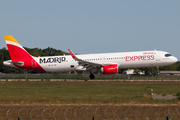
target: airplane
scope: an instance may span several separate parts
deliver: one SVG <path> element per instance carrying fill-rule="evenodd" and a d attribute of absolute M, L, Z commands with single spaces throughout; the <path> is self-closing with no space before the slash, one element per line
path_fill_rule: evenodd
<path fill-rule="evenodd" d="M 129 68 L 151 67 L 156 67 L 170 65 L 177 62 L 178 60 L 177 58 L 173 56 L 169 53 L 164 51 L 156 51 L 158 50 L 150 51 L 126 52 L 108 53 L 95 54 L 91 54 L 75 55 L 69 48 L 68 50 L 70 54 L 70 55 L 55 56 L 35 57 L 31 55 L 15 40 L 13 36 L 9 35 L 10 36 L 4 36 L 7 45 L 11 60 L 4 61 L 3 64 L 9 66 L 36 71 L 47 72 L 55 72 L 76 71 L 89 71 L 90 73 L 90 79 L 94 79 L 95 78 L 94 73 L 95 71 L 99 71 L 103 74 L 105 75 L 116 74 L 118 73 L 118 69 Z"/>

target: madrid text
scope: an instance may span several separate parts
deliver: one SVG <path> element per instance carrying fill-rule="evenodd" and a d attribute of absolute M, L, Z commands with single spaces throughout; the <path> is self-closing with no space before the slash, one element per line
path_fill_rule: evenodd
<path fill-rule="evenodd" d="M 42 63 L 58 63 L 65 62 L 66 61 L 66 57 L 50 57 L 48 58 L 40 58 L 39 61 L 40 65 Z"/>

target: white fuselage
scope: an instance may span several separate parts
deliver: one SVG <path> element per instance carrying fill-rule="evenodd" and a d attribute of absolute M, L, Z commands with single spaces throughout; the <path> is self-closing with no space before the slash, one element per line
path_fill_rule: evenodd
<path fill-rule="evenodd" d="M 112 64 L 117 64 L 119 69 L 124 68 L 130 68 L 149 67 L 164 66 L 172 64 L 177 62 L 177 58 L 173 56 L 171 56 L 168 52 L 160 51 L 141 51 L 139 52 L 125 52 L 113 53 L 93 54 L 76 55 L 78 58 L 83 60 L 86 61 L 94 63 L 99 63 L 103 65 Z M 69 55 L 65 55 L 63 56 L 58 56 L 38 57 L 33 57 L 38 64 L 47 72 L 54 72 L 71 71 L 75 71 L 79 70 L 81 71 L 86 70 L 84 67 L 78 64 L 78 61 L 76 61 Z M 34 64 L 34 67 L 36 67 L 36 64 Z"/>

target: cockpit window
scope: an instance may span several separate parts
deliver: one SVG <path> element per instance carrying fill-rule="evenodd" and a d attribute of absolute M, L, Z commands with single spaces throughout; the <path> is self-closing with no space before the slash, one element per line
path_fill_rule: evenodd
<path fill-rule="evenodd" d="M 165 57 L 167 57 L 171 56 L 171 54 L 165 54 Z"/>

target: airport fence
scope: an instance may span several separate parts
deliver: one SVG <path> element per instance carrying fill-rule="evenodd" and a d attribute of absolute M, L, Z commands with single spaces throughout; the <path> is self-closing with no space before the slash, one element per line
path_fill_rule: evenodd
<path fill-rule="evenodd" d="M 89 80 L 89 74 L 0 74 L 0 80 L 2 79 L 6 80 L 11 79 L 24 79 L 28 81 L 30 79 L 38 79 L 44 81 L 44 80 L 49 81 L 50 79 L 63 80 L 71 79 L 76 80 Z M 115 75 L 107 75 L 95 74 L 95 79 L 98 80 L 180 80 L 180 76 L 178 75 L 159 75 L 153 76 L 137 75 L 123 75 L 119 74 Z"/>
<path fill-rule="evenodd" d="M 5 120 L 18 120 L 16 119 L 23 120 L 179 120 L 180 118 L 180 106 L 178 105 L 109 105 L 105 104 L 93 105 L 95 104 L 89 105 L 72 105 L 68 104 L 70 105 L 49 106 L 32 106 L 15 105 L 13 106 L 0 106 L 0 119 Z"/>

